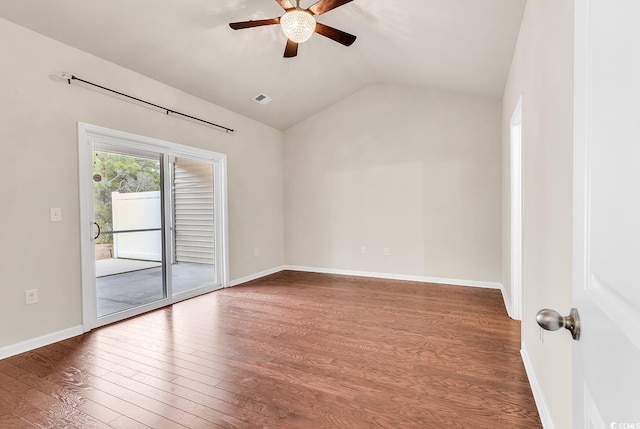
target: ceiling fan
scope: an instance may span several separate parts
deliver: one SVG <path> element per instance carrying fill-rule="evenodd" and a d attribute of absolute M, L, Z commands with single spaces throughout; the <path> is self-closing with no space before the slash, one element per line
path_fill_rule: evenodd
<path fill-rule="evenodd" d="M 280 17 L 276 18 L 229 23 L 230 27 L 235 30 L 269 25 L 280 24 L 284 32 L 287 37 L 287 41 L 284 54 L 285 59 L 297 56 L 298 44 L 308 40 L 314 32 L 320 34 L 345 46 L 350 46 L 356 40 L 356 36 L 350 34 L 326 25 L 316 21 L 314 15 L 320 15 L 354 0 L 320 0 L 308 8 L 303 10 L 299 5 L 300 0 L 296 0 L 296 6 L 294 7 L 290 0 L 275 0 L 286 12 Z"/>

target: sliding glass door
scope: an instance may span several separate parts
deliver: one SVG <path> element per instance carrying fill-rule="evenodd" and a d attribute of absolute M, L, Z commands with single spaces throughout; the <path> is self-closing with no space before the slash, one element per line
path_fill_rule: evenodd
<path fill-rule="evenodd" d="M 87 330 L 223 287 L 227 278 L 226 235 L 225 156 L 210 152 L 79 123 L 79 135 L 81 214 L 82 230 L 83 302 L 84 324 Z"/>

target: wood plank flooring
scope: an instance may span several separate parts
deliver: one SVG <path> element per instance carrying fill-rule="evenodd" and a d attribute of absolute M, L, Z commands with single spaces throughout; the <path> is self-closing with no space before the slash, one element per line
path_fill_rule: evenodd
<path fill-rule="evenodd" d="M 541 424 L 519 354 L 519 323 L 508 319 L 499 290 L 493 290 L 285 271 L 241 286 L 218 291 L 97 330 L 87 334 L 0 361 L 0 428 L 312 428 L 541 428 Z"/>

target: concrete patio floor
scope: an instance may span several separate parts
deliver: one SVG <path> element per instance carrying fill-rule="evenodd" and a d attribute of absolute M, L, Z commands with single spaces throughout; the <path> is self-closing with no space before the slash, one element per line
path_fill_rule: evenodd
<path fill-rule="evenodd" d="M 161 267 L 161 263 L 154 261 L 147 261 L 117 258 L 111 258 L 105 259 L 96 260 L 95 265 L 95 269 L 96 277 L 102 277 L 146 269 L 150 268 Z"/>
<path fill-rule="evenodd" d="M 101 317 L 156 301 L 164 297 L 162 279 L 162 266 L 150 268 L 144 268 L 133 271 L 105 276 L 96 278 L 97 304 L 97 315 Z M 173 295 L 210 285 L 215 281 L 215 267 L 211 265 L 181 262 L 176 264 L 172 264 L 172 281 Z"/>

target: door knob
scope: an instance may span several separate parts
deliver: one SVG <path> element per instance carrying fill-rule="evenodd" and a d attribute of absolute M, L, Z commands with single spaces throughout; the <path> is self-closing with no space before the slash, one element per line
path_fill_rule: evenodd
<path fill-rule="evenodd" d="M 564 317 L 560 315 L 557 311 L 549 309 L 544 309 L 539 311 L 536 316 L 536 320 L 539 326 L 546 330 L 555 331 L 563 327 L 570 331 L 574 340 L 579 340 L 580 336 L 580 320 L 578 311 L 576 308 L 572 308 L 569 315 Z"/>

